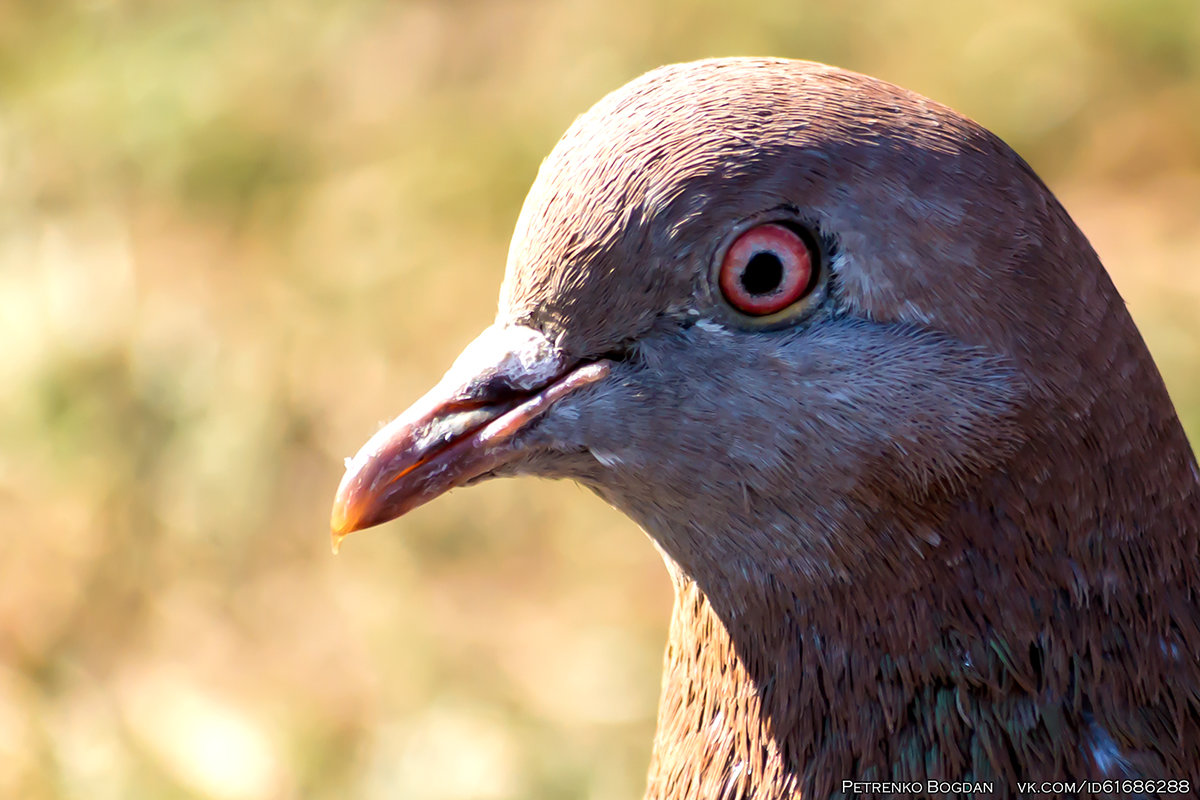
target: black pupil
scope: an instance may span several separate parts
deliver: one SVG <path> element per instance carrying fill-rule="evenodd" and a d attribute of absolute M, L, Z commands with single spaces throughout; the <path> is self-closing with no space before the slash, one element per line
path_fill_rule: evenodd
<path fill-rule="evenodd" d="M 758 251 L 750 258 L 740 276 L 740 283 L 747 292 L 753 295 L 762 295 L 771 293 L 777 290 L 782 282 L 784 267 L 779 257 L 774 253 L 767 251 Z"/>

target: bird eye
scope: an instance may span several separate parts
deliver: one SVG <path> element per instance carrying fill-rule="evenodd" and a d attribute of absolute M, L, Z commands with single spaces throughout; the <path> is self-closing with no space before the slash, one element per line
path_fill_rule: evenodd
<path fill-rule="evenodd" d="M 740 235 L 726 251 L 720 267 L 718 281 L 723 297 L 738 311 L 751 316 L 766 316 L 782 311 L 808 294 L 815 283 L 814 258 L 808 245 L 801 236 L 783 225 L 771 223 L 757 226 Z"/>

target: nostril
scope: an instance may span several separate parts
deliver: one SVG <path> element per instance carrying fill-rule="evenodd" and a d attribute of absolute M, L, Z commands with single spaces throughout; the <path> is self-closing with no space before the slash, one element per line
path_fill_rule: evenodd
<path fill-rule="evenodd" d="M 479 408 L 515 404 L 535 394 L 543 387 L 539 386 L 527 389 L 515 386 L 507 376 L 494 373 L 469 384 L 463 388 L 453 400 L 446 404 L 447 410 L 456 412 L 474 410 Z"/>

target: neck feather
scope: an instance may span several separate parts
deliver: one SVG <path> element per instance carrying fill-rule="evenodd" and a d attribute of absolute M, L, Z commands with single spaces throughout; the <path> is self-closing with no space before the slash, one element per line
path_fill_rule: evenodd
<path fill-rule="evenodd" d="M 737 587 L 687 574 L 667 557 L 676 593 L 647 798 L 665 800 L 701 797 L 758 800 L 837 794 L 844 780 L 915 780 L 994 781 L 997 797 L 1014 791 L 1018 780 L 1180 777 L 1200 785 L 1200 618 L 1194 587 L 1200 586 L 1200 494 L 1192 458 L 1176 422 L 1167 421 L 1162 434 L 1171 441 L 1159 475 L 1142 474 L 1151 484 L 1137 502 L 1124 505 L 1089 496 L 1086 511 L 1047 498 L 1078 498 L 1078 488 L 1049 469 L 1036 487 L 1000 472 L 971 498 L 943 509 L 938 522 L 939 540 L 910 572 L 884 570 L 869 580 L 832 582 L 815 588 L 782 570 Z"/>

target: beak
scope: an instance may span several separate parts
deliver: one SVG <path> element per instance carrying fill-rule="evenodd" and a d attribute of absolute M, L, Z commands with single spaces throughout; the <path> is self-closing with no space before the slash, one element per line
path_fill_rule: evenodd
<path fill-rule="evenodd" d="M 492 326 L 470 344 L 439 383 L 405 412 L 377 432 L 346 465 L 346 472 L 338 488 L 331 516 L 332 544 L 335 553 L 348 534 L 395 518 L 466 482 L 515 459 L 522 450 L 513 439 L 565 395 L 605 378 L 611 365 L 606 360 L 573 365 L 541 333 L 522 326 Z"/>

